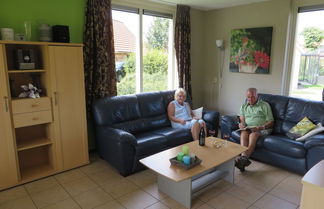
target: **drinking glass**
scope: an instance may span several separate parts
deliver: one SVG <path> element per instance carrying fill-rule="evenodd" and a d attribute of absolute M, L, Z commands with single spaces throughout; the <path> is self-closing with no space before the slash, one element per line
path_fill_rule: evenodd
<path fill-rule="evenodd" d="M 26 41 L 31 41 L 31 34 L 32 36 L 31 32 L 31 29 L 32 25 L 31 21 L 25 21 L 24 24 L 25 33 Z"/>
<path fill-rule="evenodd" d="M 224 145 L 226 147 L 227 147 L 229 138 L 230 138 L 230 135 L 226 133 L 224 135 L 223 133 Z"/>

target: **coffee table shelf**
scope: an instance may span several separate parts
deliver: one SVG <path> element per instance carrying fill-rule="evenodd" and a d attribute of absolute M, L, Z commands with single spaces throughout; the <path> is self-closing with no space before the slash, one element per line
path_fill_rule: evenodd
<path fill-rule="evenodd" d="M 199 177 L 199 178 L 192 180 L 192 193 L 195 193 L 206 187 L 212 183 L 222 179 L 227 175 L 229 174 L 225 171 L 217 170 L 213 170 L 215 171 L 212 171 Z"/>

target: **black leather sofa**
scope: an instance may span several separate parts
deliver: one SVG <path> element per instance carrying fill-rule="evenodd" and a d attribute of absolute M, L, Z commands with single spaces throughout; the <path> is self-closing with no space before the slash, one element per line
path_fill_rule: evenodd
<path fill-rule="evenodd" d="M 265 94 L 259 94 L 259 98 L 269 103 L 272 109 L 275 122 L 272 134 L 268 136 L 260 138 L 257 143 L 256 148 L 251 157 L 258 160 L 301 174 L 305 174 L 309 169 L 324 158 L 324 133 L 317 134 L 307 139 L 303 142 L 298 142 L 287 137 L 286 134 L 293 126 L 306 116 L 315 123 L 320 123 L 324 124 L 324 102 L 319 102 L 294 98 L 284 96 Z M 228 134 L 232 142 L 240 143 L 240 133 L 237 129 L 239 120 L 237 116 L 222 116 L 221 121 L 221 135 Z"/>
<path fill-rule="evenodd" d="M 140 93 L 140 94 L 120 96 L 102 98 L 94 102 L 93 111 L 95 123 L 96 139 L 96 147 L 99 155 L 119 171 L 121 175 L 126 176 L 144 168 L 139 162 L 140 159 L 172 147 L 180 145 L 189 142 L 193 140 L 189 130 L 181 129 L 173 129 L 167 115 L 167 107 L 169 102 L 173 100 L 175 91 L 162 91 L 160 92 Z M 208 129 L 215 130 L 215 135 L 217 135 L 219 120 L 219 113 L 212 111 L 204 111 L 203 118 L 206 122 Z"/>

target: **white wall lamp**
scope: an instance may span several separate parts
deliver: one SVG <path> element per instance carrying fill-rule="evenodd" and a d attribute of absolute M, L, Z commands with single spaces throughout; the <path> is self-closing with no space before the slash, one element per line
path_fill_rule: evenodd
<path fill-rule="evenodd" d="M 224 49 L 224 40 L 216 40 L 216 47 L 222 50 Z"/>

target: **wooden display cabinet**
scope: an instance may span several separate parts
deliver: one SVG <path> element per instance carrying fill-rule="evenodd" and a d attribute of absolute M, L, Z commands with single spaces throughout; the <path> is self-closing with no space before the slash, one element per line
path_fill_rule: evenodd
<path fill-rule="evenodd" d="M 39 42 L 30 42 L 0 41 L 0 101 L 3 105 L 0 109 L 0 115 L 3 119 L 0 123 L 0 190 L 12 186 L 30 181 L 59 172 L 89 163 L 88 152 L 85 107 L 82 49 L 82 45 Z M 20 69 L 22 65 L 17 64 L 17 49 L 33 51 L 35 69 Z M 39 98 L 20 98 L 19 94 L 23 91 L 20 85 L 26 85 L 30 83 L 42 90 Z M 3 171 L 8 171 L 8 174 Z"/>

